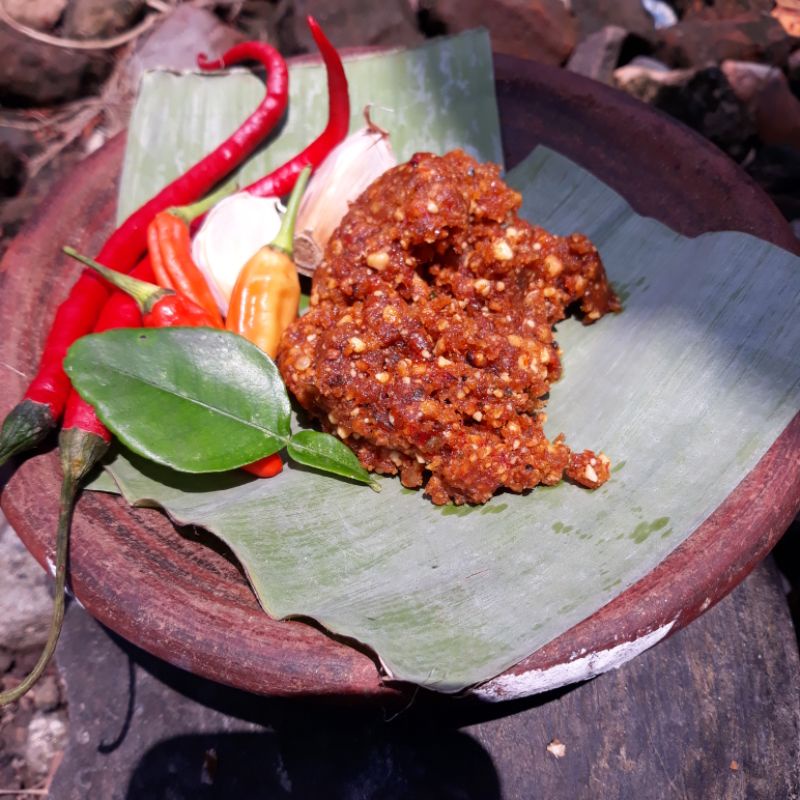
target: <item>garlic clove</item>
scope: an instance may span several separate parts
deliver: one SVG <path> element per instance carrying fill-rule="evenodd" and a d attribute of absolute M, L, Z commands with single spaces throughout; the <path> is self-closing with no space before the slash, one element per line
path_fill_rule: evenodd
<path fill-rule="evenodd" d="M 230 296 L 240 271 L 247 262 L 260 248 L 273 240 L 280 229 L 283 207 L 277 198 L 259 198 L 244 192 L 239 192 L 222 200 L 210 211 L 192 242 L 192 256 L 205 277 L 223 316 L 227 314 Z"/>
<path fill-rule="evenodd" d="M 313 174 L 303 198 L 298 215 L 295 242 L 295 262 L 300 272 L 310 275 L 321 260 L 328 241 L 350 206 L 376 178 L 397 164 L 388 133 L 373 124 L 366 108 L 365 115 L 367 126 L 350 135 L 331 152 Z"/>

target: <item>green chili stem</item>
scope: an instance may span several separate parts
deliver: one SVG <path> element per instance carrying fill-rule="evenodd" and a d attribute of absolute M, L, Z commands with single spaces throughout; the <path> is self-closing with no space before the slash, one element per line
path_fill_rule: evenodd
<path fill-rule="evenodd" d="M 168 213 L 181 219 L 188 225 L 195 219 L 206 213 L 221 200 L 235 192 L 238 188 L 238 184 L 234 182 L 224 185 L 198 202 L 188 205 L 171 207 L 167 209 Z"/>
<path fill-rule="evenodd" d="M 81 254 L 69 246 L 63 246 L 63 252 L 69 256 L 77 260 L 98 273 L 114 286 L 130 295 L 138 304 L 143 314 L 147 314 L 159 300 L 168 295 L 175 293 L 170 290 L 160 287 L 154 284 L 139 280 L 128 275 L 117 272 Z"/>
<path fill-rule="evenodd" d="M 281 251 L 291 258 L 293 254 L 293 242 L 296 219 L 302 197 L 311 173 L 311 166 L 306 166 L 299 175 L 296 183 L 287 204 L 287 209 L 282 221 L 280 229 L 274 240 L 267 246 Z"/>

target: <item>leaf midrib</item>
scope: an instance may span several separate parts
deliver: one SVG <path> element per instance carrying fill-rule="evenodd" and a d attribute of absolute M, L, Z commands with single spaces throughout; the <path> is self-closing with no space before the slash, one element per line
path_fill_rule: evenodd
<path fill-rule="evenodd" d="M 165 389 L 146 379 L 118 367 L 113 367 L 111 371 L 137 381 L 158 391 L 172 396 L 180 398 L 190 403 L 211 411 L 214 411 L 227 418 L 242 424 L 260 432 L 265 433 L 286 443 L 290 438 L 277 432 L 273 432 L 268 429 L 236 416 L 220 408 L 193 398 L 178 391 L 172 391 Z"/>

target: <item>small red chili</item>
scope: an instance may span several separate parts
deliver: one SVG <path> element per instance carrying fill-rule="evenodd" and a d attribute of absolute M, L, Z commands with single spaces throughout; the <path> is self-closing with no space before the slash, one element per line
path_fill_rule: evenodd
<path fill-rule="evenodd" d="M 144 327 L 210 327 L 219 329 L 223 326 L 203 308 L 188 298 L 178 294 L 174 290 L 136 279 L 129 275 L 123 275 L 79 253 L 71 247 L 63 247 L 64 252 L 98 273 L 113 286 L 125 292 L 135 300 L 142 314 Z"/>

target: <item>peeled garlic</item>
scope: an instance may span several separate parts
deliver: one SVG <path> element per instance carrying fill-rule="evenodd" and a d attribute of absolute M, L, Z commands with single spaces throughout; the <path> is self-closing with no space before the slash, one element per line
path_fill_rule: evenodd
<path fill-rule="evenodd" d="M 366 109 L 364 114 L 368 125 L 349 136 L 330 153 L 313 175 L 303 198 L 298 215 L 295 240 L 295 262 L 300 272 L 311 275 L 321 259 L 324 249 L 333 232 L 346 213 L 350 204 L 357 199 L 372 182 L 397 163 L 391 147 L 388 133 L 373 124 Z"/>
<path fill-rule="evenodd" d="M 280 227 L 283 208 L 278 198 L 259 198 L 244 192 L 239 192 L 222 200 L 211 210 L 192 242 L 192 256 L 205 277 L 223 316 L 227 315 L 229 299 L 240 270 L 260 248 L 274 239 Z"/>

